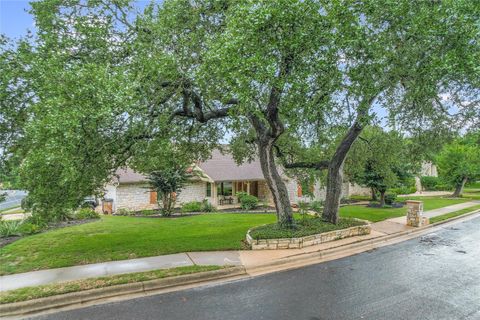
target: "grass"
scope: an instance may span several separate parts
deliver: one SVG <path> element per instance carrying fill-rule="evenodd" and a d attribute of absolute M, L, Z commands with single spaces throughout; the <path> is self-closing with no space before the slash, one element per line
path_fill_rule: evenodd
<path fill-rule="evenodd" d="M 0 248 L 0 275 L 11 274 L 44 269 L 56 268 L 102 262 L 195 251 L 236 250 L 244 248 L 242 242 L 248 229 L 261 225 L 274 223 L 276 219 L 275 214 L 251 214 L 214 213 L 195 216 L 172 218 L 143 218 L 123 216 L 106 216 L 97 221 L 50 231 L 26 237 Z M 374 222 L 404 215 L 407 209 L 370 208 L 363 206 L 347 206 L 340 209 L 341 217 L 358 218 Z M 420 198 L 424 201 L 426 210 L 468 201 L 468 199 Z M 296 214 L 296 219 L 300 221 L 300 216 Z"/>
<path fill-rule="evenodd" d="M 174 218 L 152 218 L 120 217 L 105 216 L 99 221 L 84 224 L 50 231 L 21 239 L 0 249 L 0 274 L 4 275 L 42 269 L 55 268 L 116 260 L 120 260 L 192 251 L 234 250 L 242 248 L 242 242 L 248 229 L 256 226 L 275 222 L 275 214 L 208 214 L 204 215 Z"/>
<path fill-rule="evenodd" d="M 340 208 L 340 215 L 343 217 L 348 217 L 361 219 L 376 222 L 391 218 L 403 216 L 406 214 L 407 207 L 399 208 L 372 208 L 364 206 L 347 206 Z M 454 199 L 435 197 L 408 197 L 409 200 L 419 200 L 424 202 L 424 211 L 428 211 L 447 206 L 470 201 L 472 200 L 468 198 L 458 198 Z M 407 201 L 407 198 L 403 199 Z"/>
<path fill-rule="evenodd" d="M 106 277 L 93 278 L 39 286 L 22 288 L 10 291 L 0 292 L 0 304 L 4 304 L 30 300 L 68 293 L 88 290 L 130 283 L 140 282 L 182 275 L 215 270 L 223 268 L 219 266 L 201 266 L 195 265 L 190 266 L 144 272 L 117 275 Z"/>
<path fill-rule="evenodd" d="M 250 234 L 253 239 L 270 239 L 287 238 L 302 237 L 314 234 L 317 234 L 330 231 L 343 229 L 364 224 L 366 223 L 355 219 L 346 218 L 342 218 L 337 225 L 323 221 L 319 218 L 305 218 L 297 221 L 297 225 L 295 229 L 285 229 L 279 228 L 277 224 L 270 224 L 258 227 L 252 230 Z"/>
<path fill-rule="evenodd" d="M 468 213 L 475 211 L 480 209 L 480 205 L 476 205 L 476 206 L 471 207 L 460 210 L 453 212 L 448 213 L 443 215 L 430 218 L 430 223 L 434 223 L 438 222 L 455 217 Z"/>

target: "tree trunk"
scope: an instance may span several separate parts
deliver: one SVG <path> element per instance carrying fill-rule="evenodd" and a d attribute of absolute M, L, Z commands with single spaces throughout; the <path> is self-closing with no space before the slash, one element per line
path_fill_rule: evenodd
<path fill-rule="evenodd" d="M 455 190 L 452 196 L 453 197 L 460 197 L 462 196 L 464 187 L 468 179 L 467 177 L 463 177 L 462 182 L 457 185 Z"/>
<path fill-rule="evenodd" d="M 286 186 L 281 176 L 278 172 L 275 162 L 273 148 L 275 140 L 271 138 L 269 139 L 258 139 L 257 143 L 259 151 L 259 158 L 262 171 L 270 191 L 271 191 L 275 207 L 276 208 L 277 220 L 281 227 L 290 228 L 294 225 L 293 214 Z"/>
<path fill-rule="evenodd" d="M 323 219 L 332 223 L 337 224 L 339 219 L 338 211 L 339 211 L 341 196 L 343 180 L 343 161 L 340 160 L 341 162 L 339 167 L 332 165 L 329 166 L 328 171 L 326 191 L 326 199 L 322 216 Z"/>
<path fill-rule="evenodd" d="M 385 205 L 385 195 L 386 191 L 380 191 L 380 207 L 384 207 Z"/>
<path fill-rule="evenodd" d="M 378 201 L 376 192 L 375 188 L 372 187 L 371 190 L 371 200 L 373 201 L 377 201 L 377 199 Z"/>
<path fill-rule="evenodd" d="M 344 137 L 337 149 L 328 167 L 327 183 L 326 190 L 326 198 L 324 208 L 322 215 L 323 219 L 332 223 L 337 224 L 339 219 L 339 213 L 338 215 L 340 204 L 343 179 L 343 165 L 347 156 L 348 152 L 355 141 L 363 130 L 363 126 L 357 119 Z"/>

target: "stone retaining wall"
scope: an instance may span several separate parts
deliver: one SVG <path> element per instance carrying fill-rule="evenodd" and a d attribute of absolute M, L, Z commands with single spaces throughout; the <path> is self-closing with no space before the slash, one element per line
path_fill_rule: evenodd
<path fill-rule="evenodd" d="M 272 249 L 289 249 L 293 248 L 297 249 L 341 239 L 361 235 L 366 235 L 371 233 L 371 226 L 367 224 L 367 225 L 356 226 L 345 229 L 331 231 L 313 235 L 297 238 L 269 239 L 263 239 L 255 240 L 250 235 L 250 229 L 247 233 L 246 239 L 253 250 Z"/>

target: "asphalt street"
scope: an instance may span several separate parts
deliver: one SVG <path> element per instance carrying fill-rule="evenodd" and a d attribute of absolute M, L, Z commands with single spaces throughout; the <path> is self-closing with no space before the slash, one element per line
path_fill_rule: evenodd
<path fill-rule="evenodd" d="M 95 306 L 39 317 L 34 319 L 179 319 L 230 319 L 246 319 L 250 320 L 267 319 L 303 319 L 307 320 L 332 319 L 428 319 L 436 320 L 447 319 L 480 319 L 480 218 L 476 218 L 412 240 L 345 258 L 289 271 L 275 273 L 243 280 Z"/>
<path fill-rule="evenodd" d="M 0 190 L 0 193 L 7 193 L 7 196 L 4 202 L 0 202 L 0 210 L 11 208 L 18 206 L 20 206 L 21 202 L 22 199 L 26 196 L 26 192 L 18 190 Z"/>

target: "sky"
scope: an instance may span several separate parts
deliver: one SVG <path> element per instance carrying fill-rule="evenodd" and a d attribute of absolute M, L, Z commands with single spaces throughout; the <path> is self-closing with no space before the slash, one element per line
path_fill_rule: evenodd
<path fill-rule="evenodd" d="M 17 38 L 21 36 L 26 34 L 27 29 L 34 30 L 34 22 L 32 16 L 26 12 L 30 7 L 28 1 L 20 0 L 0 0 L 0 32 L 6 35 L 11 38 Z"/>
<path fill-rule="evenodd" d="M 17 38 L 26 34 L 28 29 L 34 32 L 35 28 L 33 17 L 27 12 L 30 8 L 29 2 L 32 0 L 0 0 L 0 33 L 7 35 L 10 38 Z M 145 7 L 151 0 L 137 0 L 136 3 L 139 8 Z M 161 0 L 154 0 L 157 2 L 161 2 Z"/>

